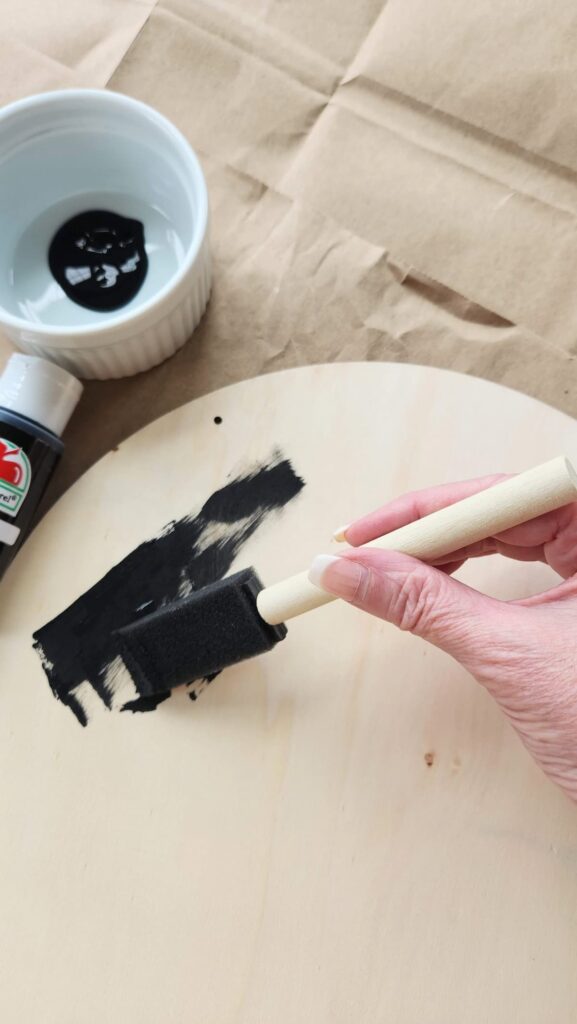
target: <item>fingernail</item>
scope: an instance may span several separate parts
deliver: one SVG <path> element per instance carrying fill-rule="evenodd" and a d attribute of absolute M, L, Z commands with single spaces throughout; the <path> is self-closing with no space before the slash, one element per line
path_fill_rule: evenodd
<path fill-rule="evenodd" d="M 309 580 L 315 585 L 335 596 L 351 601 L 363 594 L 368 580 L 369 570 L 357 562 L 344 558 L 327 555 L 319 555 L 313 560 L 309 572 Z"/>
<path fill-rule="evenodd" d="M 346 539 L 345 534 L 348 529 L 350 524 L 346 525 L 338 528 L 333 534 L 333 540 L 338 542 L 342 542 Z"/>

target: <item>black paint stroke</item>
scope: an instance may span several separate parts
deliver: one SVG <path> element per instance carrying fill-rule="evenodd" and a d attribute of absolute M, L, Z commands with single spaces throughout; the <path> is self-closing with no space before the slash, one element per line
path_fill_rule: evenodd
<path fill-rule="evenodd" d="M 171 696 L 171 690 L 162 692 L 146 696 L 142 696 L 126 702 L 121 709 L 123 711 L 130 711 L 134 713 L 154 711 L 157 707 Z"/>
<path fill-rule="evenodd" d="M 276 452 L 271 460 L 232 480 L 209 497 L 198 514 L 168 524 L 159 536 L 140 545 L 62 613 L 34 633 L 34 641 L 54 695 L 71 709 L 83 726 L 87 724 L 87 713 L 73 691 L 87 681 L 109 709 L 114 695 L 106 681 L 111 665 L 119 654 L 113 633 L 120 627 L 226 575 L 242 547 L 271 513 L 280 510 L 302 490 L 304 482 L 294 471 L 290 461 Z M 138 711 L 152 710 L 170 695 L 162 693 L 149 697 L 140 697 L 125 704 L 123 710 Z"/>

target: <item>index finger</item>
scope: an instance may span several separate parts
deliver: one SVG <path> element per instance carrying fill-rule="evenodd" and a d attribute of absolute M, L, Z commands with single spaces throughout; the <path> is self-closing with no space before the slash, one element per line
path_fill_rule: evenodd
<path fill-rule="evenodd" d="M 344 530 L 344 539 L 353 546 L 360 546 L 401 527 L 490 487 L 508 478 L 508 474 L 497 474 L 464 481 L 449 483 L 422 490 L 404 494 L 365 516 L 355 521 Z"/>

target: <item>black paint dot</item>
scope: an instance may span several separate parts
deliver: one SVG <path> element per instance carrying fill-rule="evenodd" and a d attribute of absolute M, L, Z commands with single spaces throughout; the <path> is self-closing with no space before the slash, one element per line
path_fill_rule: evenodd
<path fill-rule="evenodd" d="M 222 424 L 223 421 L 221 416 L 215 416 L 214 419 L 214 423 L 218 425 Z"/>
<path fill-rule="evenodd" d="M 52 274 L 69 299 L 86 308 L 100 312 L 114 311 L 129 303 L 139 291 L 147 274 L 148 263 L 142 222 L 105 210 L 92 210 L 73 217 L 58 230 L 50 245 L 48 259 Z"/>

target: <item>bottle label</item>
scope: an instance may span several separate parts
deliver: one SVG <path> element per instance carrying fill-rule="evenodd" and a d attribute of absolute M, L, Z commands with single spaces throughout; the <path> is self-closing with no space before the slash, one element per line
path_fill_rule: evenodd
<path fill-rule="evenodd" d="M 28 457 L 21 447 L 5 439 L 0 436 L 0 511 L 11 517 L 17 516 L 28 493 L 32 480 L 31 466 Z"/>

